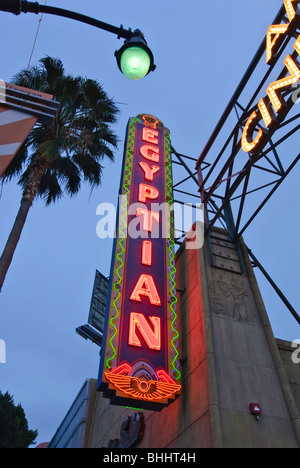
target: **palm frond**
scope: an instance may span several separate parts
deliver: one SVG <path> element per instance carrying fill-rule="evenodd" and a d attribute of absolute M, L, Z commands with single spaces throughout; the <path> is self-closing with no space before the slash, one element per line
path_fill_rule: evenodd
<path fill-rule="evenodd" d="M 13 77 L 11 81 L 16 84 L 20 86 L 24 86 L 30 89 L 36 89 L 42 92 L 46 82 L 45 77 L 45 73 L 37 66 L 33 66 L 28 69 L 23 69 Z"/>
<path fill-rule="evenodd" d="M 43 197 L 47 204 L 60 198 L 64 191 L 71 196 L 77 193 L 80 189 L 83 180 L 93 187 L 100 185 L 103 167 L 99 162 L 106 158 L 114 160 L 114 152 L 118 144 L 118 139 L 111 126 L 116 123 L 119 111 L 113 100 L 110 99 L 98 81 L 83 77 L 66 74 L 62 63 L 59 59 L 46 56 L 28 70 L 22 70 L 14 77 L 13 82 L 27 87 L 52 94 L 60 104 L 58 113 L 53 126 L 36 125 L 31 132 L 22 148 L 7 171 L 5 177 L 9 179 L 16 175 L 20 176 L 19 182 L 25 189 L 29 175 L 31 159 L 28 155 L 31 150 L 37 163 L 41 162 L 46 169 L 40 184 L 39 195 Z M 23 170 L 26 163 L 28 167 Z"/>
<path fill-rule="evenodd" d="M 41 180 L 39 187 L 38 195 L 42 197 L 45 201 L 46 205 L 48 205 L 55 202 L 63 196 L 63 191 L 58 181 L 57 176 L 54 172 L 47 170 Z"/>
<path fill-rule="evenodd" d="M 43 142 L 38 145 L 38 151 L 41 156 L 49 162 L 54 161 L 60 156 L 60 150 L 59 143 L 56 138 L 49 140 Z"/>
<path fill-rule="evenodd" d="M 99 162 L 98 162 L 92 157 L 86 154 L 78 153 L 73 156 L 74 163 L 75 162 L 83 173 L 84 179 L 89 182 L 92 187 L 97 186 L 101 184 L 102 170 L 103 168 Z"/>
<path fill-rule="evenodd" d="M 64 188 L 68 194 L 72 196 L 77 193 L 80 189 L 81 185 L 81 179 L 80 172 L 77 166 L 70 158 L 66 157 L 59 157 L 54 161 L 52 165 L 52 169 L 57 175 L 59 181 L 64 184 Z"/>

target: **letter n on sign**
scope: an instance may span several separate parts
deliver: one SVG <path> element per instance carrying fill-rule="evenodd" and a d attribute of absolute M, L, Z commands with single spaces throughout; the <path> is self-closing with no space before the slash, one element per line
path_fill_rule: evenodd
<path fill-rule="evenodd" d="M 119 223 L 113 252 L 103 342 L 101 353 L 98 387 L 105 397 L 110 398 L 112 404 L 139 407 L 158 411 L 172 402 L 180 393 L 181 389 L 178 353 L 179 336 L 177 318 L 177 303 L 175 278 L 174 223 L 170 140 L 169 131 L 156 117 L 142 114 L 129 120 L 127 131 L 120 190 Z M 135 218 L 140 219 L 140 235 L 129 236 L 129 224 Z M 128 215 L 128 207 L 136 203 L 137 208 L 132 215 Z M 168 216 L 163 216 L 161 206 L 168 207 Z"/>

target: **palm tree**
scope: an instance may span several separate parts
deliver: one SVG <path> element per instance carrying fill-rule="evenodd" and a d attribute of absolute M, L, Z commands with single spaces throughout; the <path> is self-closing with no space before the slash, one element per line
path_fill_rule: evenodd
<path fill-rule="evenodd" d="M 114 102 L 110 99 L 97 81 L 80 77 L 75 77 L 65 74 L 63 65 L 61 61 L 47 56 L 39 61 L 39 65 L 31 67 L 28 71 L 23 70 L 14 77 L 13 82 L 18 85 L 23 85 L 26 80 L 26 87 L 50 94 L 60 103 L 58 114 L 53 125 L 49 126 L 38 124 L 34 127 L 23 145 L 4 173 L 3 180 L 10 180 L 13 176 L 18 176 L 18 182 L 22 187 L 22 197 L 19 210 L 0 260 L 0 292 L 3 285 L 6 274 L 10 265 L 31 205 L 36 197 L 43 197 L 47 205 L 59 199 L 65 192 L 71 196 L 78 192 L 84 180 L 93 188 L 101 184 L 102 171 L 103 167 L 100 162 L 105 158 L 114 159 L 113 149 L 117 148 L 117 138 L 110 126 L 115 123 L 118 110 Z"/>

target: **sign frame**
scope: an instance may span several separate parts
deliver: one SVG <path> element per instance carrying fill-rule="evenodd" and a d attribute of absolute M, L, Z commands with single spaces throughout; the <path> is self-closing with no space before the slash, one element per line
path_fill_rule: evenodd
<path fill-rule="evenodd" d="M 103 342 L 98 381 L 98 390 L 103 392 L 103 396 L 110 399 L 112 404 L 143 408 L 159 411 L 179 396 L 181 388 L 181 374 L 179 368 L 179 331 L 177 309 L 173 201 L 170 133 L 160 120 L 147 114 L 141 114 L 134 118 L 129 119 L 127 133 L 119 195 L 117 234 L 114 243 Z M 133 225 L 140 228 L 137 235 L 131 229 Z"/>

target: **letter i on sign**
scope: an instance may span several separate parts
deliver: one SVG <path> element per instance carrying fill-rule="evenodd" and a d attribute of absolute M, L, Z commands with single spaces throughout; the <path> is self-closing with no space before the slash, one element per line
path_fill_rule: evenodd
<path fill-rule="evenodd" d="M 151 266 L 152 262 L 152 242 L 147 240 L 142 242 L 142 264 L 145 265 Z"/>

